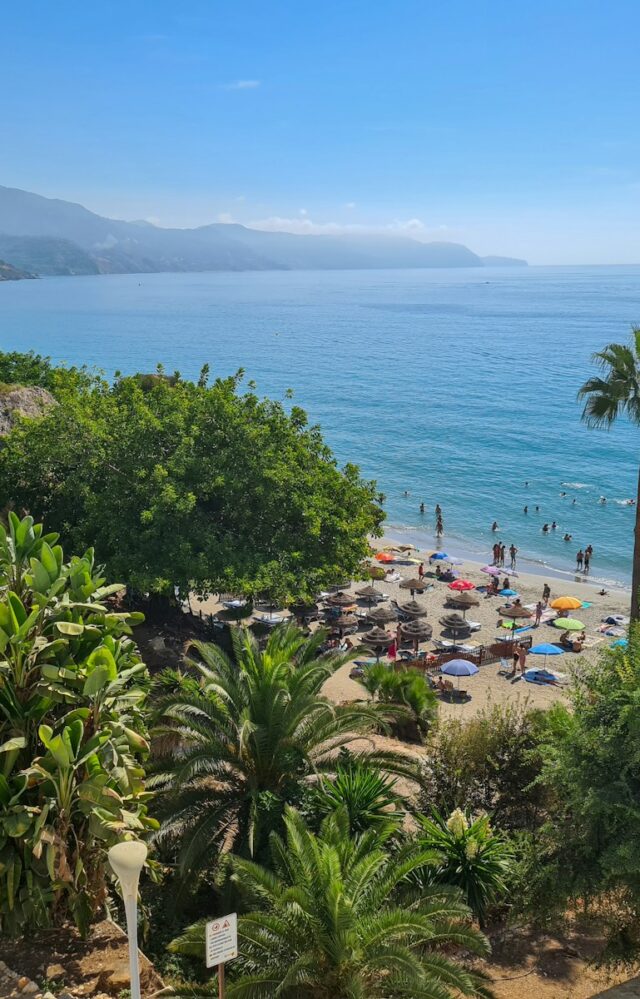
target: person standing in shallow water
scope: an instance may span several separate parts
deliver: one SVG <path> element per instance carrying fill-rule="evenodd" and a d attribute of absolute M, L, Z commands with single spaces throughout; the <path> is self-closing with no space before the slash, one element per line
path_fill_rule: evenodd
<path fill-rule="evenodd" d="M 582 570 L 584 558 L 584 553 L 581 548 L 576 555 L 576 566 L 577 570 Z"/>
<path fill-rule="evenodd" d="M 500 566 L 504 566 L 505 562 L 506 546 L 505 544 L 501 544 L 500 547 Z"/>
<path fill-rule="evenodd" d="M 509 550 L 510 556 L 510 568 L 515 570 L 516 566 L 516 558 L 518 550 L 516 546 L 512 543 Z"/>

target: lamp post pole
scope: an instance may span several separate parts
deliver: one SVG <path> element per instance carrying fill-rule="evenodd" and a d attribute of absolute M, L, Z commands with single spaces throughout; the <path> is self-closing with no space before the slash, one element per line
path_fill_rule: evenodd
<path fill-rule="evenodd" d="M 137 841 L 124 841 L 110 848 L 108 852 L 109 862 L 119 881 L 124 902 L 127 926 L 130 973 L 130 985 L 131 999 L 140 999 L 140 986 L 137 937 L 137 902 L 139 877 L 147 855 L 147 848 L 144 843 Z"/>

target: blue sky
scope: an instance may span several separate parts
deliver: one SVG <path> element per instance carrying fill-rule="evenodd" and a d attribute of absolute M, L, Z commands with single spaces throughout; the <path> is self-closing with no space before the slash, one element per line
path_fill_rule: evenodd
<path fill-rule="evenodd" d="M 3 95 L 0 128 L 0 183 L 78 201 L 103 214 L 127 218 L 149 218 L 163 225 L 195 225 L 219 219 L 297 231 L 383 230 L 408 232 L 418 238 L 460 240 L 481 253 L 511 253 L 539 263 L 640 263 L 640 2 L 636 0 L 448 0 L 368 0 L 184 2 L 25 0 L 4 9 L 0 37 L 0 80 Z"/>

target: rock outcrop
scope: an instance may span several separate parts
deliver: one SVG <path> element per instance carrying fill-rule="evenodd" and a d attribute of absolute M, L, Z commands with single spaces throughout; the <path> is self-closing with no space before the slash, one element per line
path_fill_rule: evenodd
<path fill-rule="evenodd" d="M 6 436 L 14 426 L 17 417 L 37 418 L 42 416 L 53 406 L 57 405 L 56 401 L 49 391 L 43 388 L 36 386 L 5 385 L 0 387 L 0 436 Z"/>

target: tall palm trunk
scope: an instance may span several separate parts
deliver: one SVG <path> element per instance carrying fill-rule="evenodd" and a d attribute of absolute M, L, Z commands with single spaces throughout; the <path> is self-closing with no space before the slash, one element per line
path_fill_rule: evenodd
<path fill-rule="evenodd" d="M 635 516 L 636 514 L 635 525 L 634 549 L 633 558 L 632 583 L 631 616 L 631 623 L 637 621 L 640 617 L 640 467 L 639 469 L 637 494 Z"/>

